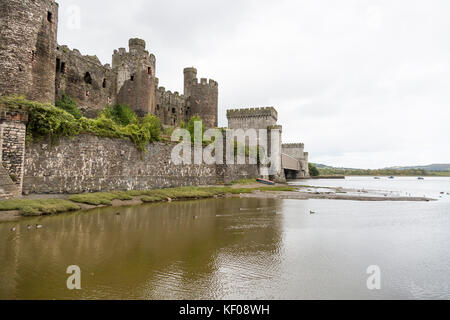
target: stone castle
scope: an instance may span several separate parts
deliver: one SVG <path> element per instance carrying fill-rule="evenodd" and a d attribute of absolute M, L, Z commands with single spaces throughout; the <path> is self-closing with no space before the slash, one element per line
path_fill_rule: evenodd
<path fill-rule="evenodd" d="M 140 39 L 129 39 L 129 51 L 124 48 L 115 49 L 112 58 L 112 65 L 102 65 L 96 56 L 83 56 L 78 50 L 57 44 L 58 18 L 58 4 L 53 0 L 1 0 L 0 5 L 0 19 L 2 23 L 0 33 L 0 95 L 9 95 L 14 94 L 23 95 L 30 100 L 53 103 L 64 94 L 74 98 L 84 115 L 88 117 L 95 117 L 99 111 L 108 105 L 127 104 L 140 116 L 150 113 L 159 116 L 163 125 L 176 126 L 196 115 L 200 116 L 207 127 L 218 127 L 218 85 L 216 81 L 203 78 L 198 80 L 196 68 L 185 68 L 184 73 L 184 93 L 166 91 L 164 87 L 159 87 L 159 81 L 156 75 L 156 58 L 146 50 L 146 42 Z"/>
<path fill-rule="evenodd" d="M 22 95 L 31 100 L 53 104 L 65 94 L 73 98 L 86 117 L 94 117 L 108 105 L 128 104 L 140 117 L 150 113 L 157 115 L 164 126 L 176 126 L 196 115 L 201 117 L 208 128 L 218 127 L 218 84 L 215 80 L 198 79 L 196 68 L 184 68 L 184 93 L 172 92 L 160 87 L 156 72 L 156 58 L 146 50 L 146 42 L 140 39 L 129 39 L 129 49 L 122 48 L 115 50 L 112 56 L 112 65 L 102 65 L 96 56 L 83 56 L 78 50 L 57 44 L 58 18 L 58 4 L 53 0 L 0 0 L 0 96 Z M 282 126 L 278 125 L 278 112 L 272 107 L 227 110 L 228 125 L 229 129 L 268 129 L 273 134 L 279 135 L 281 155 L 276 160 L 277 174 L 270 176 L 258 165 L 247 163 L 243 165 L 191 165 L 175 166 L 170 162 L 171 146 L 163 143 L 154 143 L 143 155 L 128 141 L 82 135 L 73 139 L 64 138 L 56 147 L 44 141 L 25 146 L 25 138 L 28 113 L 24 110 L 9 110 L 7 106 L 0 106 L 0 199 L 17 196 L 23 193 L 74 193 L 100 191 L 160 188 L 177 186 L 225 183 L 241 179 L 263 177 L 285 182 L 286 178 L 304 178 L 309 176 L 308 165 L 308 155 L 303 144 L 282 144 Z"/>

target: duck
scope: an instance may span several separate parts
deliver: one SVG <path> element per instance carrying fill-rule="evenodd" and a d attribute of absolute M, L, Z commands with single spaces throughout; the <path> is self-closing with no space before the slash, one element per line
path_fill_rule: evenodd
<path fill-rule="evenodd" d="M 36 224 L 35 228 L 36 226 L 36 229 L 41 229 L 43 226 L 39 224 Z"/>
<path fill-rule="evenodd" d="M 310 211 L 311 216 L 312 214 L 316 214 L 316 212 L 312 211 Z"/>
<path fill-rule="evenodd" d="M 116 216 L 120 216 L 121 215 L 119 211 L 118 213 L 117 211 Z"/>
<path fill-rule="evenodd" d="M 30 230 L 32 229 L 32 226 L 31 225 L 27 225 L 27 229 Z"/>
<path fill-rule="evenodd" d="M 12 232 L 14 232 L 18 229 L 16 227 L 12 227 L 10 230 Z"/>

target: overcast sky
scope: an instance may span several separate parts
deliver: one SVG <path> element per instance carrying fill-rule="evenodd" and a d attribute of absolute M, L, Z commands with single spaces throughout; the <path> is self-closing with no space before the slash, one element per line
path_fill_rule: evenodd
<path fill-rule="evenodd" d="M 279 124 L 283 125 L 283 142 L 304 142 L 312 162 L 349 167 L 375 168 L 398 165 L 411 165 L 450 162 L 450 0 L 255 0 L 167 0 L 163 1 L 143 0 L 59 0 L 60 9 L 58 41 L 85 54 L 96 54 L 103 63 L 110 63 L 113 50 L 120 47 L 127 47 L 129 38 L 138 37 L 146 40 L 148 50 L 156 55 L 159 84 L 169 90 L 183 92 L 183 67 L 194 66 L 199 70 L 199 77 L 211 78 L 219 82 L 219 125 L 226 126 L 226 109 L 245 107 L 275 106 L 279 114 Z"/>

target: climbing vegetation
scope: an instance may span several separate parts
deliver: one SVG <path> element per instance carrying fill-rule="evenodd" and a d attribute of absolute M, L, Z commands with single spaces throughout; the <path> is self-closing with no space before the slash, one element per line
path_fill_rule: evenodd
<path fill-rule="evenodd" d="M 101 112 L 98 117 L 94 119 L 90 119 L 83 117 L 77 118 L 72 113 L 75 113 L 73 107 L 71 113 L 63 109 L 51 105 L 27 100 L 22 97 L 0 97 L 0 107 L 11 109 L 16 109 L 27 110 L 29 115 L 29 121 L 27 127 L 27 143 L 44 139 L 50 139 L 53 143 L 63 136 L 72 137 L 81 134 L 90 134 L 101 137 L 127 139 L 132 141 L 139 150 L 144 151 L 147 144 L 160 140 L 161 123 L 158 117 L 149 114 L 143 118 L 138 118 L 134 113 L 134 116 L 129 114 L 130 110 L 126 107 L 111 108 L 110 111 Z M 69 101 L 67 97 L 65 102 Z"/>
<path fill-rule="evenodd" d="M 76 119 L 80 119 L 82 117 L 82 113 L 81 112 L 77 106 L 76 102 L 69 96 L 63 93 L 61 99 L 56 100 L 55 105 L 58 108 L 64 110 L 73 115 Z"/>

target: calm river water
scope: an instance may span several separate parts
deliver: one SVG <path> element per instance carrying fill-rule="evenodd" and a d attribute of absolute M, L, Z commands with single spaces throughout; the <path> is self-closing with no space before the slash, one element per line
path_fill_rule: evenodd
<path fill-rule="evenodd" d="M 360 177 L 343 180 L 316 180 L 292 182 L 299 184 L 348 187 L 401 192 L 440 199 L 434 202 L 369 202 L 325 200 L 219 199 L 139 206 L 140 207 L 98 209 L 90 212 L 73 213 L 0 224 L 0 299 L 450 299 L 450 194 L 450 178 L 427 178 L 424 182 L 413 178 L 377 179 Z M 69 291 L 66 286 L 66 268 L 74 264 L 81 268 L 81 290 Z M 367 290 L 367 267 L 377 265 L 381 270 L 381 290 Z M 43 224 L 41 230 L 27 230 L 27 224 Z M 9 230 L 14 226 L 19 227 L 15 233 Z M 310 209 L 318 213 L 311 216 Z"/>

